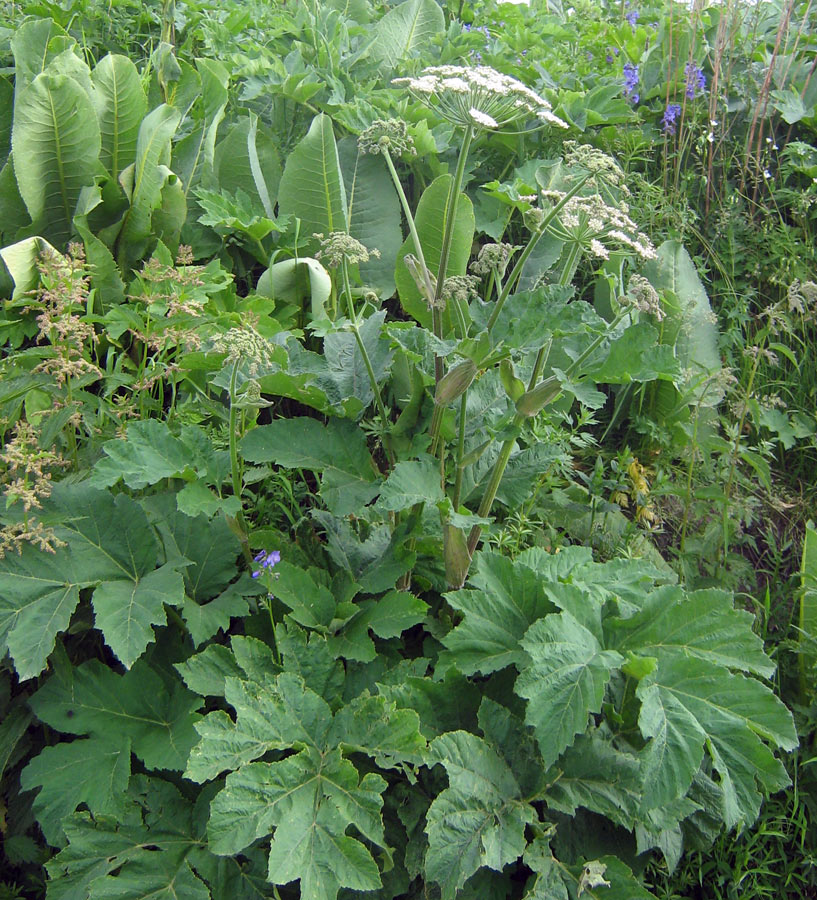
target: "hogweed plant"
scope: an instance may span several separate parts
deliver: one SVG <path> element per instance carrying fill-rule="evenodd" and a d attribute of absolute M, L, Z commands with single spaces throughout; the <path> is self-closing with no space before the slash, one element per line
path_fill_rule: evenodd
<path fill-rule="evenodd" d="M 683 379 L 670 348 L 659 345 L 661 305 L 646 269 L 657 253 L 629 207 L 624 175 L 613 158 L 574 143 L 484 189 L 510 208 L 512 227 L 473 254 L 472 202 L 463 188 L 470 153 L 497 133 L 562 125 L 545 100 L 518 81 L 484 67 L 438 66 L 398 82 L 460 140 L 453 172 L 432 182 L 412 209 L 394 163 L 411 155 L 409 124 L 380 119 L 360 137 L 361 157 L 338 148 L 328 116 L 320 114 L 286 161 L 278 193 L 279 211 L 308 222 L 312 257 L 274 260 L 250 297 L 239 297 L 217 263 L 195 270 L 164 255 L 138 272 L 128 296 L 93 320 L 114 360 L 125 354 L 151 394 L 143 417 L 49 491 L 47 473 L 58 464 L 19 427 L 4 458 L 12 506 L 28 503 L 55 538 L 41 550 L 27 540 L 0 559 L 0 648 L 8 658 L 0 704 L 18 679 L 26 693 L 0 726 L 13 745 L 35 715 L 34 748 L 15 771 L 14 797 L 30 797 L 22 822 L 37 822 L 55 855 L 48 861 L 49 894 L 88 897 L 180 893 L 203 900 L 242 896 L 334 900 L 341 895 L 395 897 L 649 898 L 633 871 L 641 854 L 659 855 L 673 868 L 684 851 L 756 820 L 763 796 L 788 783 L 774 750 L 797 744 L 791 716 L 766 683 L 775 671 L 749 616 L 721 590 L 685 591 L 670 570 L 636 557 L 597 562 L 587 546 L 532 547 L 531 531 L 549 528 L 530 492 L 547 493 L 549 471 L 569 466 L 564 420 L 578 403 L 577 430 L 607 401 L 599 385 Z M 370 238 L 379 198 L 394 184 L 393 214 L 381 218 L 401 239 L 400 207 L 409 232 L 400 251 Z M 284 479 L 304 508 L 295 528 L 269 511 Z M 309 339 L 274 316 L 299 302 L 313 312 Z M 634 465 L 629 473 L 635 506 L 649 509 L 647 475 Z M 576 282 L 606 290 L 606 318 L 574 286 Z M 389 319 L 394 282 L 404 310 Z M 198 421 L 178 410 L 197 403 Z M 206 130 L 215 138 L 223 107 Z"/>

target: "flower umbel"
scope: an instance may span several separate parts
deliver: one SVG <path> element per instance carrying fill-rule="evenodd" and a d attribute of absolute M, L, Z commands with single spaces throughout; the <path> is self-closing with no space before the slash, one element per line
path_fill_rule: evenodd
<path fill-rule="evenodd" d="M 330 232 L 326 238 L 321 232 L 314 235 L 321 243 L 321 250 L 316 253 L 316 258 L 325 260 L 327 265 L 332 268 L 337 268 L 343 263 L 344 259 L 351 264 L 363 262 L 368 262 L 371 257 L 379 258 L 380 254 L 379 250 L 366 248 L 362 243 L 347 233 L 340 231 Z"/>
<path fill-rule="evenodd" d="M 555 220 L 548 225 L 548 229 L 556 236 L 563 240 L 580 244 L 598 257 L 607 258 L 610 250 L 634 251 L 643 259 L 655 258 L 656 252 L 648 237 L 639 231 L 635 222 L 630 218 L 628 206 L 623 202 L 615 206 L 607 204 L 598 193 L 590 196 L 574 196 L 564 204 Z M 556 205 L 565 199 L 565 191 L 544 190 L 540 193 L 544 201 Z"/>
<path fill-rule="evenodd" d="M 399 119 L 392 118 L 387 120 L 377 119 L 361 133 L 358 139 L 358 145 L 361 152 L 375 155 L 386 151 L 397 156 L 404 154 L 416 155 L 416 150 L 406 122 Z"/>
<path fill-rule="evenodd" d="M 392 84 L 405 86 L 419 100 L 452 124 L 481 129 L 501 130 L 530 117 L 535 117 L 544 122 L 566 128 L 567 124 L 553 114 L 549 102 L 516 79 L 486 66 L 469 67 L 447 65 L 425 68 L 418 77 L 395 78 Z"/>

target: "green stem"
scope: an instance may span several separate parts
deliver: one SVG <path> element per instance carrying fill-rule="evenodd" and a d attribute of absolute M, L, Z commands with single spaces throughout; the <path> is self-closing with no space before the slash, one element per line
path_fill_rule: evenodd
<path fill-rule="evenodd" d="M 342 273 L 344 285 L 344 293 L 346 298 L 348 314 L 357 345 L 366 368 L 381 421 L 384 439 L 383 445 L 389 460 L 390 465 L 394 465 L 395 460 L 391 449 L 386 442 L 385 437 L 389 424 L 389 420 L 367 349 L 360 334 L 356 313 L 353 303 L 347 263 L 345 258 L 342 263 Z"/>
<path fill-rule="evenodd" d="M 229 390 L 230 409 L 229 414 L 229 445 L 233 494 L 242 503 L 242 480 L 237 448 L 237 422 L 236 389 L 239 360 L 237 359 L 233 362 Z M 253 560 L 248 541 L 248 530 L 242 509 L 240 508 L 235 518 L 240 530 L 239 538 L 245 559 L 249 567 L 253 567 Z"/>
<path fill-rule="evenodd" d="M 456 170 L 450 188 L 446 208 L 445 228 L 442 242 L 436 288 L 432 308 L 441 308 L 442 293 L 447 270 L 460 192 L 464 175 L 465 166 L 473 136 L 473 130 L 470 126 L 466 128 L 464 139 L 461 146 Z M 436 336 L 442 338 L 442 332 Z"/>
<path fill-rule="evenodd" d="M 467 391 L 462 394 L 460 405 L 459 430 L 456 463 L 456 470 L 453 497 L 453 508 L 456 513 L 459 508 L 464 466 L 463 463 L 465 444 L 465 429 L 467 398 Z"/>
<path fill-rule="evenodd" d="M 389 170 L 403 210 L 423 276 L 426 282 L 426 288 L 429 298 L 433 297 L 435 290 L 430 279 L 430 273 L 426 265 L 422 247 L 412 212 L 389 152 L 385 148 L 383 155 Z"/>
<path fill-rule="evenodd" d="M 503 475 L 517 438 L 513 435 L 504 442 L 479 507 L 478 517 L 488 517 Z M 621 311 L 605 332 L 598 336 L 584 352 L 568 368 L 565 373 L 569 375 L 578 370 L 629 312 Z M 548 354 L 549 344 L 539 349 L 529 384 L 528 391 L 535 388 Z M 476 524 L 469 533 L 468 544 L 469 552 L 472 556 L 481 535 L 481 528 Z M 559 284 L 572 272 L 571 257 L 578 253 L 578 246 L 574 245 L 562 273 Z M 513 419 L 511 427 L 517 434 L 527 417 L 517 412 Z"/>
<path fill-rule="evenodd" d="M 531 238 L 518 259 L 499 296 L 496 304 L 487 324 L 487 331 L 490 333 L 508 297 L 518 281 L 527 260 L 544 234 L 548 226 L 570 199 L 575 196 L 592 175 L 588 174 L 582 177 L 548 213 L 537 231 L 532 234 Z"/>

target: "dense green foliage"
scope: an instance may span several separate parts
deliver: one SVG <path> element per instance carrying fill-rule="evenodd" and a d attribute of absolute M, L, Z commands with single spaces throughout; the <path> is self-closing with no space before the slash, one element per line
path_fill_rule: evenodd
<path fill-rule="evenodd" d="M 0 897 L 65 898 L 517 898 L 525 900 L 812 896 L 817 889 L 817 533 L 808 519 L 817 495 L 817 291 L 813 225 L 817 175 L 814 14 L 805 2 L 710 6 L 347 0 L 228 3 L 65 0 L 16 4 L 0 13 L 0 433 L 0 653 Z"/>

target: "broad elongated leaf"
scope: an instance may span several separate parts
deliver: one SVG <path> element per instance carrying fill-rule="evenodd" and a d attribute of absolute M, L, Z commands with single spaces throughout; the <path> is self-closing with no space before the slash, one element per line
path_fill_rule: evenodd
<path fill-rule="evenodd" d="M 171 173 L 167 166 L 170 156 L 170 143 L 181 119 L 181 114 L 176 108 L 163 104 L 152 111 L 142 122 L 138 131 L 135 162 L 121 173 L 120 180 L 130 201 L 130 207 L 117 242 L 119 263 L 123 268 L 131 266 L 148 251 L 151 235 L 151 223 L 153 212 L 161 205 L 163 188 Z"/>
<path fill-rule="evenodd" d="M 34 812 L 49 843 L 55 846 L 61 844 L 63 833 L 60 822 L 84 802 L 93 814 L 116 815 L 130 779 L 130 740 L 92 738 L 47 747 L 27 765 L 21 774 L 21 785 L 25 791 L 41 788 L 33 803 Z"/>
<path fill-rule="evenodd" d="M 39 75 L 22 91 L 17 99 L 12 137 L 12 146 L 15 159 L 26 163 L 15 167 L 18 187 L 35 227 L 46 238 L 59 246 L 69 239 L 72 229 L 72 221 L 82 188 L 93 184 L 94 177 L 100 172 L 99 156 L 101 145 L 100 133 L 95 110 L 87 93 L 72 77 L 44 73 Z"/>
<path fill-rule="evenodd" d="M 374 463 L 367 449 L 364 433 L 350 422 L 332 418 L 326 427 L 311 418 L 298 417 L 277 420 L 269 425 L 254 428 L 240 441 L 243 457 L 253 462 L 273 462 L 280 466 L 305 468 L 322 473 L 321 493 L 330 510 L 337 515 L 344 515 L 357 510 L 375 496 L 379 488 Z"/>
<path fill-rule="evenodd" d="M 98 119 L 101 136 L 101 147 L 100 160 L 114 180 L 118 179 L 120 172 L 135 160 L 138 132 L 147 109 L 147 101 L 136 66 L 128 57 L 116 54 L 107 54 L 96 66 L 91 75 L 95 90 L 92 97 Z"/>
<path fill-rule="evenodd" d="M 52 18 L 31 18 L 23 22 L 13 35 L 11 42 L 11 48 L 14 56 L 15 72 L 15 102 L 22 92 L 48 65 L 57 55 L 77 45 Z"/>
<path fill-rule="evenodd" d="M 446 223 L 450 213 L 447 207 L 452 175 L 442 175 L 435 179 L 424 192 L 420 199 L 415 215 L 415 223 L 422 247 L 425 261 L 433 277 L 437 276 L 440 262 L 442 241 Z M 472 203 L 465 194 L 461 194 L 458 200 L 447 269 L 444 277 L 465 274 L 475 231 L 475 222 Z M 407 254 L 417 255 L 411 235 L 404 242 L 398 254 L 395 272 L 395 278 L 401 303 L 405 311 L 426 328 L 431 328 L 431 314 L 403 260 Z"/>
<path fill-rule="evenodd" d="M 40 259 L 44 256 L 52 260 L 59 260 L 63 258 L 56 249 L 44 239 L 38 236 L 32 236 L 24 239 L 0 250 L 0 254 L 14 282 L 14 291 L 11 298 L 16 300 L 34 290 L 40 282 L 39 264 Z"/>
<path fill-rule="evenodd" d="M 409 57 L 417 50 L 424 47 L 434 36 L 444 32 L 445 24 L 443 12 L 436 0 L 406 0 L 390 11 L 375 25 L 375 39 L 369 54 L 380 62 L 384 72 L 391 72 L 400 61 Z"/>
<path fill-rule="evenodd" d="M 722 398 L 723 390 L 713 385 L 709 378 L 721 369 L 721 361 L 718 349 L 718 330 L 706 291 L 689 254 L 679 241 L 666 241 L 657 249 L 657 258 L 647 263 L 643 272 L 658 292 L 669 292 L 669 301 L 663 305 L 666 318 L 663 323 L 664 341 L 674 340 L 675 353 L 682 370 L 690 373 L 687 388 L 692 391 L 697 401 L 708 406 L 716 406 Z"/>
<path fill-rule="evenodd" d="M 397 255 L 403 240 L 400 224 L 400 209 L 399 200 L 386 165 L 379 155 L 361 154 L 352 138 L 341 141 L 338 148 L 348 202 L 349 233 L 369 249 L 378 249 L 380 256 L 358 265 L 362 283 L 372 286 L 382 298 L 390 297 L 395 291 L 394 271 Z"/>
<path fill-rule="evenodd" d="M 537 821 L 537 815 L 531 806 L 521 799 L 519 787 L 508 765 L 482 740 L 469 732 L 457 731 L 437 737 L 429 747 L 429 764 L 438 763 L 443 765 L 449 777 L 449 787 L 435 798 L 427 813 L 427 830 L 429 845 L 425 865 L 426 876 L 440 885 L 443 900 L 451 900 L 469 877 L 483 865 L 501 872 L 503 867 L 519 858 L 526 848 L 525 825 Z"/>
<path fill-rule="evenodd" d="M 527 658 L 519 643 L 529 627 L 537 620 L 556 610 L 540 576 L 529 567 L 499 554 L 484 551 L 476 555 L 467 588 L 446 594 L 447 603 L 464 614 L 463 621 L 442 639 L 448 651 L 441 655 L 439 665 L 444 668 L 452 664 L 464 674 L 489 673 L 513 664 L 524 666 Z"/>
<path fill-rule="evenodd" d="M 531 658 L 531 665 L 523 669 L 516 683 L 516 692 L 529 700 L 526 721 L 534 727 L 546 766 L 553 764 L 577 733 L 583 732 L 587 726 L 589 714 L 600 712 L 605 687 L 610 678 L 612 668 L 623 662 L 623 657 L 615 651 L 603 650 L 596 637 L 567 611 L 538 620 L 529 628 L 521 643 Z"/>
<path fill-rule="evenodd" d="M 281 175 L 281 164 L 272 133 L 262 125 L 253 126 L 253 120 L 246 116 L 234 124 L 225 127 L 225 136 L 216 146 L 214 156 L 214 185 L 228 194 L 235 194 L 240 190 L 247 194 L 259 213 L 271 218 Z"/>
<path fill-rule="evenodd" d="M 280 214 L 296 217 L 301 220 L 301 246 L 310 251 L 317 247 L 317 241 L 311 236 L 316 233 L 327 235 L 332 232 L 347 230 L 347 202 L 331 120 L 323 113 L 314 118 L 307 134 L 289 155 L 280 181 L 278 197 Z"/>
<path fill-rule="evenodd" d="M 187 691 L 179 680 L 169 685 L 145 661 L 140 661 L 125 675 L 120 676 L 97 660 L 92 660 L 77 667 L 63 663 L 29 701 L 40 720 L 61 732 L 108 740 L 114 735 L 129 739 L 134 753 L 150 768 L 181 770 L 196 738 L 194 724 L 201 718 L 195 711 L 201 706 L 201 699 Z"/>
<path fill-rule="evenodd" d="M 206 184 L 213 184 L 215 145 L 219 126 L 224 117 L 228 96 L 227 90 L 229 74 L 223 64 L 214 59 L 198 58 L 195 63 L 201 82 L 201 97 L 198 122 L 192 132 L 175 145 L 173 155 L 173 168 L 181 179 L 185 198 L 189 197 L 191 188 L 202 181 Z"/>

